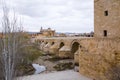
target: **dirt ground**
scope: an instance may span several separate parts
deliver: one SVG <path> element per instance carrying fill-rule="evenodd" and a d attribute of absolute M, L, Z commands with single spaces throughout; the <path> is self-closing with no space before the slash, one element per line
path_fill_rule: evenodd
<path fill-rule="evenodd" d="M 57 70 L 53 67 L 60 63 L 65 63 L 72 62 L 73 64 L 73 59 L 67 59 L 55 60 L 57 61 L 53 60 L 55 61 L 50 61 L 48 60 L 52 57 L 50 56 L 42 56 L 41 58 L 41 55 L 38 59 L 33 62 L 34 63 L 40 64 L 41 65 L 46 66 L 47 70 L 44 72 L 48 72 L 55 71 Z"/>
<path fill-rule="evenodd" d="M 45 73 L 34 75 L 21 77 L 16 80 L 93 80 L 91 79 L 79 74 L 79 73 L 72 70 L 68 70 L 66 71 L 61 71 L 57 72 Z"/>

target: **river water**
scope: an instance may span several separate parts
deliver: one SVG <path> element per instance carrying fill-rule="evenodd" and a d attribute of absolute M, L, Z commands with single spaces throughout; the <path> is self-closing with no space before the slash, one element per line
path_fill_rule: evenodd
<path fill-rule="evenodd" d="M 46 70 L 46 67 L 38 64 L 32 64 L 32 65 L 35 70 L 34 74 L 38 74 Z"/>

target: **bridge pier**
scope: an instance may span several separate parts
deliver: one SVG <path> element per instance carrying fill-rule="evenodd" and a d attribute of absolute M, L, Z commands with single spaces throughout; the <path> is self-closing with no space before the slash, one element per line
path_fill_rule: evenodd
<path fill-rule="evenodd" d="M 43 41 L 40 45 L 40 50 L 44 50 L 43 49 L 45 45 L 45 43 Z"/>
<path fill-rule="evenodd" d="M 52 54 L 56 54 L 57 56 L 59 47 L 59 42 L 57 42 L 49 48 L 49 52 Z"/>
<path fill-rule="evenodd" d="M 63 46 L 59 51 L 59 57 L 64 58 L 70 58 L 71 57 L 70 53 L 71 55 L 71 50 L 69 46 Z"/>
<path fill-rule="evenodd" d="M 49 53 L 49 50 L 51 45 L 52 44 L 48 43 L 44 46 L 44 50 L 43 48 L 44 52 Z"/>

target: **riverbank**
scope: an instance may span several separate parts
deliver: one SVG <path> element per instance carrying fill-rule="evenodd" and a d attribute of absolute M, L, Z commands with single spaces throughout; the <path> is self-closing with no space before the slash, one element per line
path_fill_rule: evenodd
<path fill-rule="evenodd" d="M 18 80 L 93 80 L 82 75 L 79 74 L 81 73 L 76 72 L 73 70 L 65 70 L 67 71 L 62 71 L 47 73 L 38 74 L 34 75 L 24 76 L 17 79 Z"/>
<path fill-rule="evenodd" d="M 72 59 L 67 58 L 69 59 L 65 58 L 67 59 L 63 59 L 54 55 L 50 55 L 48 54 L 45 56 L 41 56 L 32 62 L 34 63 L 45 66 L 46 67 L 46 71 L 44 72 L 58 71 L 62 71 L 67 70 L 74 69 L 74 60 Z"/>

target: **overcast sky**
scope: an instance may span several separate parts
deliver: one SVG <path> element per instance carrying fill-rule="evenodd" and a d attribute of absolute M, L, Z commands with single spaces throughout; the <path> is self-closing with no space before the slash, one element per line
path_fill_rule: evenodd
<path fill-rule="evenodd" d="M 75 32 L 80 33 L 85 32 L 89 32 L 93 31 L 93 12 L 93 0 L 6 0 L 9 4 L 9 8 L 11 9 L 15 9 L 16 14 L 21 17 L 24 28 L 26 31 L 30 31 L 35 32 L 40 30 L 41 26 L 44 28 L 48 28 L 49 27 L 56 30 L 58 32 Z M 2 9 L 0 5 L 0 17 L 2 17 Z M 0 4 L 1 6 L 1 2 Z"/>

